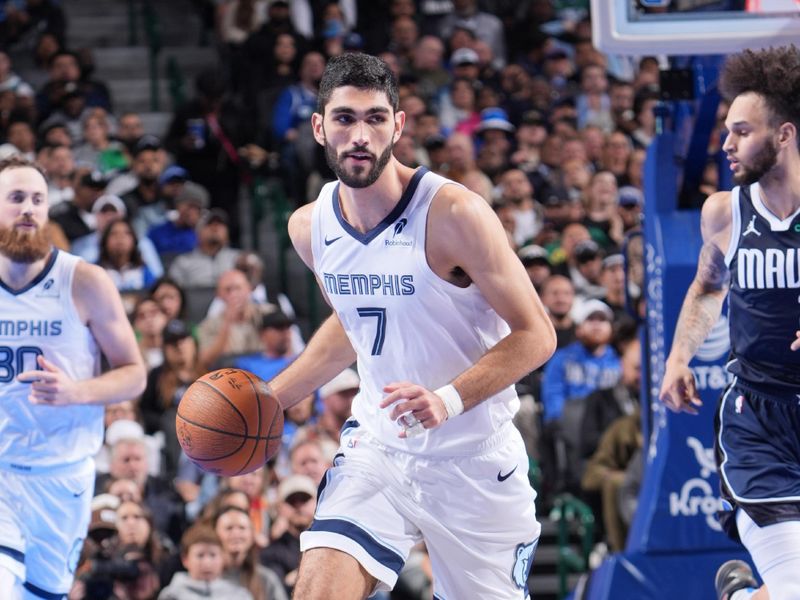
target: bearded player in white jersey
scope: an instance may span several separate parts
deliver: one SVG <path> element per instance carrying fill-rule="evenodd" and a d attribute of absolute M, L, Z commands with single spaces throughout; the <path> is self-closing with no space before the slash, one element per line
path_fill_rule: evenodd
<path fill-rule="evenodd" d="M 33 162 L 13 157 L 0 162 L 0 598 L 67 598 L 89 521 L 95 474 L 93 458 L 103 441 L 103 405 L 136 397 L 143 391 L 146 377 L 142 358 L 116 288 L 101 268 L 87 263 L 72 255 L 52 248 L 46 232 L 49 207 L 47 185 L 43 172 Z M 111 369 L 100 375 L 100 354 L 105 356 Z"/>
<path fill-rule="evenodd" d="M 295 598 L 356 600 L 393 587 L 412 546 L 424 540 L 432 561 L 435 599 L 488 598 L 506 600 L 528 598 L 527 580 L 540 529 L 534 510 L 535 493 L 527 481 L 528 462 L 521 436 L 510 421 L 520 405 L 512 384 L 550 358 L 557 342 L 550 320 L 493 211 L 483 199 L 459 185 L 422 168 L 415 170 L 401 165 L 391 153 L 402 133 L 406 115 L 398 110 L 398 87 L 388 66 L 377 58 L 352 52 L 330 60 L 321 82 L 317 111 L 312 118 L 313 130 L 339 180 L 325 186 L 316 201 L 293 213 L 288 230 L 299 255 L 315 273 L 332 311 L 298 359 L 270 383 L 283 407 L 294 405 L 356 360 L 362 384 L 353 404 L 353 416 L 343 427 L 340 450 L 321 484 L 314 524 L 301 537 L 302 558 Z"/>

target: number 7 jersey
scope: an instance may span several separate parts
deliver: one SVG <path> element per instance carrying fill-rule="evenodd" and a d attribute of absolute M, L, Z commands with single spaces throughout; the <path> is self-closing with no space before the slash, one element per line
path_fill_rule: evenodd
<path fill-rule="evenodd" d="M 426 226 L 432 199 L 443 185 L 455 183 L 420 167 L 411 179 L 399 202 L 389 215 L 373 229 L 365 233 L 358 232 L 342 217 L 338 182 L 325 184 L 312 211 L 312 248 L 315 271 L 356 352 L 361 387 L 353 402 L 352 414 L 368 432 L 386 446 L 414 453 L 445 456 L 473 455 L 514 416 L 520 404 L 512 385 L 465 413 L 422 435 L 406 439 L 398 439 L 399 426 L 389 419 L 389 410 L 378 407 L 384 396 L 383 387 L 389 383 L 407 381 L 434 390 L 448 383 L 479 360 L 487 351 L 510 332 L 509 327 L 489 305 L 474 283 L 463 289 L 441 279 L 429 267 L 426 255 Z"/>

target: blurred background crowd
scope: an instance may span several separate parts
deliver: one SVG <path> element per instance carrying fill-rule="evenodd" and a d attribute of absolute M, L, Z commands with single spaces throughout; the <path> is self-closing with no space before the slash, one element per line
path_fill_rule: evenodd
<path fill-rule="evenodd" d="M 276 460 L 252 474 L 225 479 L 203 473 L 182 454 L 174 434 L 176 406 L 187 386 L 207 370 L 234 365 L 269 379 L 296 356 L 321 316 L 312 314 L 305 294 L 292 293 L 284 232 L 287 211 L 311 200 L 333 176 L 311 134 L 310 121 L 326 60 L 343 52 L 362 51 L 381 56 L 397 75 L 407 126 L 393 153 L 406 166 L 423 166 L 463 184 L 492 204 L 558 331 L 558 352 L 545 367 L 517 384 L 523 406 L 516 420 L 529 448 L 531 483 L 539 490 L 539 512 L 545 516 L 556 495 L 568 492 L 587 501 L 601 526 L 595 540 L 620 550 L 635 502 L 641 468 L 638 412 L 640 351 L 637 329 L 642 313 L 640 228 L 643 211 L 642 173 L 645 149 L 655 134 L 660 58 L 609 56 L 593 48 L 588 0 L 180 0 L 188 19 L 201 24 L 194 47 L 214 53 L 159 128 L 143 111 L 114 108 L 126 104 L 97 73 L 91 48 L 71 45 L 70 15 L 78 0 L 5 0 L 0 7 L 0 157 L 18 153 L 37 160 L 48 170 L 53 243 L 105 268 L 122 294 L 149 370 L 147 388 L 140 400 L 107 407 L 105 445 L 97 458 L 98 478 L 92 523 L 71 598 L 154 598 L 191 564 L 190 548 L 196 540 L 221 549 L 214 577 L 255 598 L 286 598 L 291 592 L 299 559 L 299 533 L 311 524 L 318 485 L 337 448 L 339 432 L 360 382 L 351 369 L 287 412 L 283 448 Z M 422 546 L 410 558 L 393 598 L 431 598 L 430 568 Z M 267 186 L 284 205 L 257 206 L 252 197 Z M 260 244 L 257 226 L 266 221 L 282 244 Z M 139 9 L 139 2 L 114 1 L 121 11 Z"/>

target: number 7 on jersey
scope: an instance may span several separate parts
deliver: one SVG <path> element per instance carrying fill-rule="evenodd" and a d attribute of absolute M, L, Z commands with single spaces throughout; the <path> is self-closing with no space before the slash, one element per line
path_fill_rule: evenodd
<path fill-rule="evenodd" d="M 385 338 L 386 324 L 386 308 L 368 307 L 357 308 L 358 316 L 365 318 L 377 318 L 377 323 L 376 334 L 373 343 L 371 355 L 376 356 L 381 354 Z"/>

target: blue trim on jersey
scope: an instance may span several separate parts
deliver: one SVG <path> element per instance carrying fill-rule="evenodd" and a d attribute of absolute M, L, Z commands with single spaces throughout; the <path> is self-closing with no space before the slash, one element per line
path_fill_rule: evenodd
<path fill-rule="evenodd" d="M 34 287 L 39 283 L 47 276 L 54 265 L 59 251 L 57 248 L 53 247 L 49 258 L 42 271 L 28 284 L 19 290 L 15 290 L 9 287 L 0 279 L 0 287 L 1 287 L 12 295 L 16 296 L 28 291 Z"/>
<path fill-rule="evenodd" d="M 439 594 L 434 593 L 433 596 L 433 600 L 444 600 L 444 598 L 443 597 L 438 595 Z"/>
<path fill-rule="evenodd" d="M 23 552 L 7 546 L 0 546 L 0 554 L 4 554 L 19 562 L 24 564 L 24 560 L 25 556 Z"/>
<path fill-rule="evenodd" d="M 379 542 L 366 531 L 354 523 L 341 519 L 315 519 L 309 531 L 321 531 L 339 534 L 354 541 L 366 551 L 369 555 L 382 565 L 399 575 L 405 561 L 402 556 Z"/>
<path fill-rule="evenodd" d="M 332 195 L 333 208 L 335 216 L 344 230 L 352 237 L 363 244 L 367 245 L 384 231 L 400 217 L 407 207 L 411 200 L 421 179 L 428 170 L 426 167 L 420 167 L 414 174 L 395 208 L 375 227 L 364 233 L 358 231 L 349 224 L 343 217 L 339 200 L 339 183 L 337 183 Z"/>
<path fill-rule="evenodd" d="M 355 419 L 349 418 L 343 425 L 340 431 L 340 438 L 347 430 L 360 427 L 360 423 Z"/>
<path fill-rule="evenodd" d="M 48 600 L 64 600 L 67 598 L 67 594 L 61 593 L 55 593 L 49 592 L 38 587 L 26 581 L 23 586 L 27 591 L 36 596 L 43 599 Z"/>

